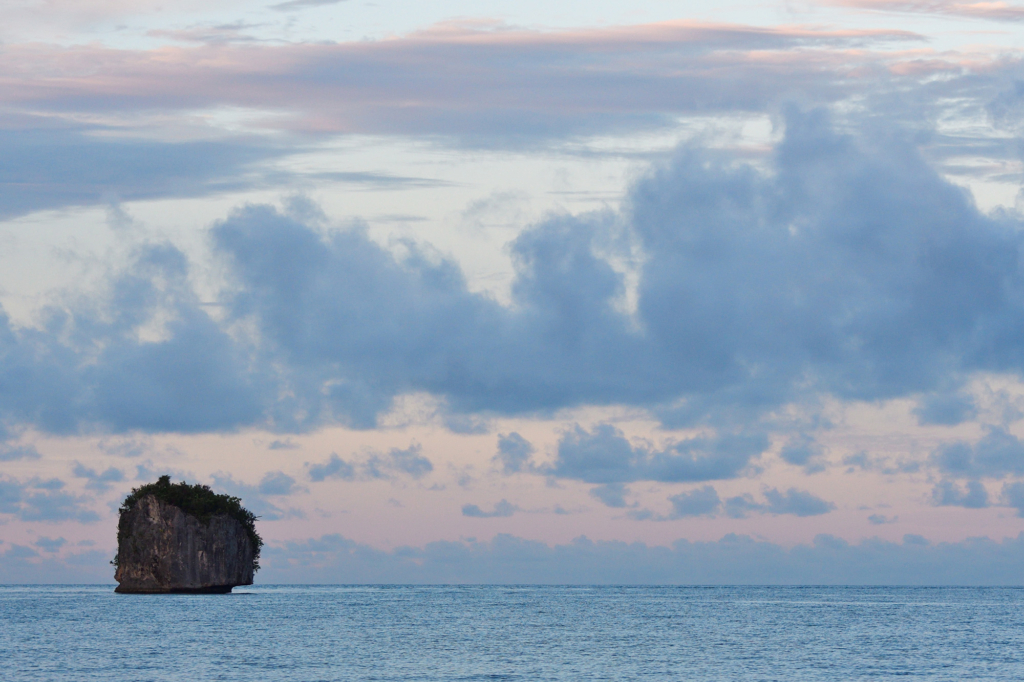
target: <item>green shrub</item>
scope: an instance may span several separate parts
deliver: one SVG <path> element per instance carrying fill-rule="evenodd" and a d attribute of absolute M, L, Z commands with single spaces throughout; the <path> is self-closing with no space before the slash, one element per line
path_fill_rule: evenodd
<path fill-rule="evenodd" d="M 242 506 L 240 498 L 223 494 L 214 493 L 209 486 L 199 484 L 189 485 L 183 481 L 177 484 L 171 483 L 169 475 L 163 475 L 156 482 L 134 488 L 121 504 L 118 531 L 118 545 L 128 537 L 127 514 L 139 500 L 148 495 L 152 495 L 159 500 L 177 507 L 187 514 L 206 524 L 215 516 L 226 515 L 240 522 L 245 530 L 254 548 L 254 572 L 259 570 L 259 559 L 263 541 L 255 527 L 255 521 L 259 518 Z M 117 557 L 111 564 L 117 565 Z"/>

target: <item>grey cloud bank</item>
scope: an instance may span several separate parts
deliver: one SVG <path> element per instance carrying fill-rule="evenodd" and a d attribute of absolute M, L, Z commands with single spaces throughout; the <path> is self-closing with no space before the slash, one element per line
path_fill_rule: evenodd
<path fill-rule="evenodd" d="M 381 584 L 386 583 L 592 584 L 771 585 L 779 584 L 910 585 L 1022 585 L 1020 567 L 1024 561 L 1024 535 L 998 542 L 988 539 L 972 539 L 957 543 L 930 544 L 915 536 L 907 536 L 901 544 L 872 539 L 853 545 L 831 536 L 818 536 L 813 543 L 788 548 L 732 534 L 716 542 L 677 541 L 670 547 L 647 546 L 641 543 L 597 542 L 582 538 L 555 547 L 502 534 L 487 542 L 433 542 L 422 548 L 402 547 L 388 553 L 332 534 L 318 538 L 265 547 L 260 579 L 267 583 Z M 0 583 L 66 582 L 110 582 L 109 556 L 101 551 L 44 558 L 28 546 L 0 545 Z"/>
<path fill-rule="evenodd" d="M 36 127 L 47 123 L 33 119 L 8 121 L 0 114 L 0 221 L 38 211 L 151 199 L 192 198 L 300 183 L 332 182 L 394 190 L 440 186 L 447 183 L 427 178 L 397 176 L 370 172 L 295 172 L 273 162 L 307 150 L 301 143 L 288 145 L 255 136 L 228 135 L 199 141 L 162 141 L 91 134 L 90 130 Z"/>
<path fill-rule="evenodd" d="M 670 427 L 705 425 L 714 434 L 655 446 L 630 442 L 610 424 L 565 433 L 547 475 L 598 484 L 651 480 L 700 482 L 735 477 L 767 450 L 772 412 L 789 403 L 812 405 L 823 396 L 868 401 L 955 391 L 974 371 L 1019 374 L 1024 366 L 1024 273 L 1021 269 L 1021 224 L 1010 214 L 982 215 L 965 191 L 943 180 L 906 140 L 869 122 L 853 133 L 836 133 L 824 111 L 787 113 L 786 132 L 765 173 L 715 150 L 683 146 L 671 163 L 655 167 L 630 190 L 623 212 L 555 216 L 525 230 L 509 245 L 517 271 L 509 308 L 471 290 L 457 265 L 409 242 L 400 257 L 375 244 L 362 229 L 328 230 L 306 211 L 247 205 L 214 226 L 210 235 L 229 277 L 224 321 L 214 321 L 189 285 L 190 263 L 168 243 L 142 247 L 132 268 L 115 276 L 104 299 L 49 307 L 39 328 L 18 328 L 0 318 L 0 422 L 64 434 L 86 430 L 177 432 L 225 431 L 252 426 L 293 433 L 337 422 L 368 429 L 403 393 L 426 392 L 441 398 L 453 414 L 527 415 L 580 406 L 620 404 L 648 408 Z M 996 428 L 977 445 L 952 445 L 936 454 L 936 465 L 957 476 L 1018 474 L 1024 469 L 1017 439 Z M 644 254 L 635 316 L 619 309 L 625 279 L 601 252 L 635 246 Z M 372 470 L 420 477 L 431 471 L 431 462 L 411 449 L 379 455 Z M 510 434 L 500 443 L 497 463 L 506 474 L 529 469 L 530 444 Z M 947 424 L 969 413 L 969 407 L 927 398 L 921 418 Z M 817 447 L 796 431 L 784 458 L 812 470 Z M 344 462 L 332 460 L 309 469 L 313 480 L 351 475 Z M 141 342 L 136 330 L 156 318 L 166 319 L 164 340 Z"/>
<path fill-rule="evenodd" d="M 248 187 L 253 183 L 252 170 L 255 163 L 281 156 L 285 150 L 254 139 L 228 139 L 193 142 L 168 143 L 134 139 L 112 139 L 84 134 L 82 130 L 16 128 L 12 130 L 0 127 L 0 220 L 36 211 L 120 200 L 201 196 Z M 45 122 L 20 122 L 23 126 Z"/>
<path fill-rule="evenodd" d="M 910 539 L 901 544 L 870 539 L 854 546 L 831 536 L 820 536 L 811 544 L 788 548 L 742 536 L 728 536 L 717 542 L 676 542 L 670 547 L 651 547 L 640 543 L 596 542 L 581 538 L 555 547 L 502 534 L 487 543 L 434 542 L 421 549 L 404 548 L 384 553 L 335 535 L 272 549 L 267 559 L 267 578 L 287 582 L 286 572 L 276 573 L 275 558 L 296 560 L 306 574 L 324 582 L 611 584 L 752 584 L 1021 585 L 1020 562 L 1024 555 L 1024 536 L 999 542 L 983 539 L 933 545 Z"/>
<path fill-rule="evenodd" d="M 640 277 L 637 332 L 611 303 L 623 290 L 622 278 L 594 250 L 617 222 L 606 216 L 559 217 L 526 230 L 512 245 L 519 275 L 513 286 L 515 310 L 468 292 L 461 274 L 450 262 L 432 262 L 417 251 L 400 263 L 355 232 L 333 234 L 326 240 L 280 214 L 256 207 L 238 213 L 213 232 L 239 278 L 232 313 L 255 318 L 276 356 L 287 359 L 297 405 L 287 411 L 368 424 L 402 391 L 424 390 L 445 397 L 454 411 L 532 412 L 586 404 L 622 403 L 652 407 L 670 425 L 742 423 L 786 402 L 822 392 L 846 399 L 875 400 L 934 390 L 977 370 L 1019 371 L 1022 278 L 1017 258 L 1020 248 L 1016 222 L 980 215 L 963 191 L 946 183 L 897 138 L 882 147 L 832 132 L 821 114 L 793 114 L 771 178 L 692 149 L 633 188 L 625 220 L 648 257 Z M 757 435 L 723 433 L 719 441 L 683 442 L 664 452 L 638 453 L 608 430 L 566 436 L 554 473 L 596 483 L 653 478 L 660 480 L 704 480 L 732 476 L 766 445 Z M 723 457 L 703 457 L 703 450 L 721 449 Z M 608 459 L 597 467 L 597 451 Z"/>

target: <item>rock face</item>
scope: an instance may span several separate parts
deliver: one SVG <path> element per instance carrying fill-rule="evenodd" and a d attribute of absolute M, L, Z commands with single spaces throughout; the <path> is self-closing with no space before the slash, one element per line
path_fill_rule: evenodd
<path fill-rule="evenodd" d="M 115 579 L 120 583 L 115 591 L 121 593 L 228 593 L 235 585 L 253 585 L 255 548 L 241 523 L 227 515 L 215 515 L 205 524 L 174 505 L 158 500 L 154 495 L 146 495 L 126 512 L 122 520 L 123 536 L 119 538 Z"/>

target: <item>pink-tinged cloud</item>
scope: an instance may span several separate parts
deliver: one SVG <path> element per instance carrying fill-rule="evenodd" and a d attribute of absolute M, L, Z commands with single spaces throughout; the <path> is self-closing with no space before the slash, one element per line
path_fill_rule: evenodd
<path fill-rule="evenodd" d="M 761 110 L 785 95 L 829 102 L 846 96 L 853 82 L 887 74 L 885 54 L 869 47 L 920 39 L 905 31 L 837 31 L 798 26 L 767 28 L 688 22 L 668 23 L 594 30 L 544 32 L 446 24 L 394 39 L 336 44 L 252 45 L 217 43 L 149 50 L 120 50 L 97 46 L 10 45 L 0 50 L 0 103 L 9 109 L 54 114 L 97 113 L 108 115 L 160 111 L 200 110 L 228 106 L 287 114 L 267 125 L 307 132 L 431 133 L 490 134 L 507 128 L 554 133 L 627 123 L 690 112 Z"/>
<path fill-rule="evenodd" d="M 886 12 L 915 13 L 958 16 L 998 21 L 1024 21 L 1024 7 L 1006 2 L 960 2 L 945 0 L 835 0 L 829 4 Z"/>

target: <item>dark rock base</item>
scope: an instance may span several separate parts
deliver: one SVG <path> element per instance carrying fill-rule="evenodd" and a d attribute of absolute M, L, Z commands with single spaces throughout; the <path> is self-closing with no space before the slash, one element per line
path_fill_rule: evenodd
<path fill-rule="evenodd" d="M 193 588 L 174 588 L 162 590 L 156 590 L 126 589 L 119 585 L 115 590 L 115 593 L 124 594 L 227 594 L 231 593 L 233 585 L 219 586 L 213 586 Z"/>

